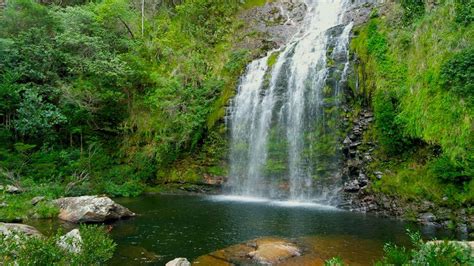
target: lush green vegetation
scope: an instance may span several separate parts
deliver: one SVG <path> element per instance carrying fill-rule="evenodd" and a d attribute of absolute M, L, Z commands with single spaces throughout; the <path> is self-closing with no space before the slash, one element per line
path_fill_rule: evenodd
<path fill-rule="evenodd" d="M 221 175 L 225 173 L 221 161 L 225 148 L 224 133 L 220 121 L 224 115 L 225 106 L 232 95 L 239 76 L 250 59 L 250 53 L 235 46 L 241 37 L 238 33 L 243 26 L 236 17 L 239 10 L 261 4 L 257 1 L 236 1 L 224 2 L 205 0 L 146 2 L 143 27 L 141 23 L 140 2 L 120 0 L 57 2 L 42 4 L 32 0 L 12 0 L 0 14 L 0 183 L 14 184 L 32 192 L 37 184 L 54 184 L 56 195 L 78 195 L 86 193 L 106 193 L 113 196 L 136 196 L 143 192 L 146 185 L 178 181 L 201 182 L 203 173 Z"/>
<path fill-rule="evenodd" d="M 429 6 L 422 1 L 402 1 L 385 5 L 381 17 L 376 10 L 371 21 L 355 30 L 357 36 L 352 43 L 352 49 L 362 61 L 358 66 L 362 92 L 370 97 L 375 117 L 374 127 L 368 136 L 381 145 L 377 159 L 371 166 L 372 170 L 387 169 L 386 177 L 375 181 L 374 189 L 390 195 L 394 195 L 410 200 L 431 200 L 438 204 L 453 207 L 471 206 L 474 201 L 474 135 L 473 126 L 474 108 L 473 101 L 474 67 L 473 62 L 474 27 L 472 23 L 472 3 L 460 1 L 443 1 L 437 6 Z"/>
<path fill-rule="evenodd" d="M 474 263 L 474 259 L 470 246 L 464 243 L 445 241 L 438 241 L 426 242 L 422 240 L 421 235 L 417 232 L 411 232 L 407 230 L 411 243 L 411 248 L 396 245 L 392 243 L 385 243 L 383 250 L 384 250 L 384 256 L 381 261 L 376 262 L 374 265 L 380 266 L 387 265 L 401 266 L 404 265 L 434 265 L 438 266 L 451 265 L 471 265 Z M 341 266 L 346 265 L 341 257 L 335 257 L 325 261 L 325 266 Z"/>
<path fill-rule="evenodd" d="M 423 242 L 419 233 L 414 233 L 408 232 L 410 237 L 413 248 L 411 250 L 404 247 L 395 245 L 391 243 L 386 243 L 384 247 L 384 257 L 381 261 L 376 263 L 376 265 L 455 265 L 471 265 L 474 263 L 474 259 L 471 248 L 467 245 L 465 245 L 455 242 L 444 241 L 436 242 Z"/>
<path fill-rule="evenodd" d="M 61 231 L 55 235 L 47 238 L 35 237 L 29 237 L 21 234 L 5 235 L 0 235 L 0 257 L 4 265 L 102 265 L 111 258 L 114 252 L 116 245 L 104 229 L 104 228 L 92 225 L 85 225 L 80 227 L 80 233 L 82 241 L 80 245 L 80 252 L 72 252 L 59 246 L 58 244 L 61 236 Z"/>

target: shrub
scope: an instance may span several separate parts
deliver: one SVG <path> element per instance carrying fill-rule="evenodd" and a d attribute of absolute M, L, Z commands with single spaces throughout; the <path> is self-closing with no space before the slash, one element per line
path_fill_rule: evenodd
<path fill-rule="evenodd" d="M 343 266 L 344 264 L 343 260 L 339 257 L 334 257 L 328 260 L 326 260 L 324 265 L 327 266 Z"/>
<path fill-rule="evenodd" d="M 421 236 L 418 232 L 414 233 L 407 230 L 407 232 L 410 238 L 413 249 L 407 251 L 404 247 L 400 247 L 393 244 L 386 244 L 384 248 L 384 258 L 375 264 L 378 265 L 428 265 L 432 266 L 453 265 L 472 265 L 474 262 L 474 257 L 471 256 L 471 249 L 467 246 L 452 242 L 424 242 L 421 238 Z"/>
<path fill-rule="evenodd" d="M 425 12 L 424 0 L 401 0 L 400 2 L 402 7 L 404 10 L 403 16 L 402 21 L 403 19 L 404 24 L 409 24 L 411 23 L 418 18 L 420 18 Z"/>
<path fill-rule="evenodd" d="M 455 20 L 456 22 L 464 25 L 467 26 L 474 20 L 474 2 L 471 0 L 455 0 Z"/>
<path fill-rule="evenodd" d="M 441 71 L 441 81 L 442 85 L 445 89 L 450 91 L 454 93 L 460 97 L 466 99 L 470 104 L 474 103 L 474 48 L 469 48 L 457 53 L 449 60 L 443 64 Z"/>
<path fill-rule="evenodd" d="M 99 265 L 108 261 L 113 255 L 116 245 L 103 228 L 95 225 L 82 225 L 80 231 L 82 240 L 81 251 L 78 253 L 72 253 L 60 248 L 57 243 L 62 233 L 59 232 L 53 236 L 45 238 L 35 237 L 30 237 L 20 234 L 6 236 L 0 234 L 0 257 L 5 265 Z"/>
<path fill-rule="evenodd" d="M 456 161 L 453 161 L 446 156 L 442 156 L 434 160 L 429 163 L 429 168 L 433 175 L 437 177 L 443 181 L 448 182 L 459 183 L 465 179 L 461 177 L 467 176 L 464 165 L 460 162 Z"/>
<path fill-rule="evenodd" d="M 373 101 L 375 120 L 375 126 L 377 130 L 379 140 L 384 149 L 387 154 L 396 154 L 408 147 L 410 141 L 403 135 L 403 126 L 397 121 L 398 109 L 398 100 L 391 92 L 377 91 L 374 96 Z"/>

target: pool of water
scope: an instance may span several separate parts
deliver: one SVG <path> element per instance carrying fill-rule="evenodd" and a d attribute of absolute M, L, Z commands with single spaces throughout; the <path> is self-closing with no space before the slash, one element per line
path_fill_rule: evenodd
<path fill-rule="evenodd" d="M 293 202 L 268 201 L 260 199 L 213 196 L 167 195 L 150 195 L 141 197 L 116 199 L 116 201 L 139 215 L 130 219 L 118 221 L 110 225 L 112 236 L 119 246 L 109 265 L 135 265 L 144 264 L 163 265 L 168 261 L 176 257 L 185 257 L 192 261 L 200 256 L 238 243 L 265 236 L 272 236 L 288 238 L 298 238 L 313 243 L 320 253 L 327 257 L 338 256 L 347 257 L 356 264 L 366 264 L 380 258 L 384 242 L 407 243 L 408 241 L 405 231 L 409 225 L 397 220 L 377 217 L 372 215 L 349 212 L 322 205 Z M 440 238 L 451 237 L 448 232 L 429 227 L 417 227 L 411 224 L 411 228 L 420 230 L 426 238 Z M 57 227 L 57 222 L 44 222 L 35 225 L 42 231 Z"/>

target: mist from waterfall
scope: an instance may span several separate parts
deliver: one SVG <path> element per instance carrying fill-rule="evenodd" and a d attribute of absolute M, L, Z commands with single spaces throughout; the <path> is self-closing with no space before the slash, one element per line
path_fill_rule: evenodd
<path fill-rule="evenodd" d="M 339 140 L 336 131 L 341 93 L 341 86 L 345 81 L 349 66 L 348 41 L 352 24 L 342 25 L 342 17 L 349 4 L 347 0 L 320 1 L 306 0 L 307 12 L 300 30 L 288 44 L 249 64 L 239 85 L 237 94 L 229 108 L 228 125 L 230 133 L 230 172 L 227 187 L 231 195 L 273 198 L 281 198 L 300 201 L 318 198 L 329 200 L 331 192 L 338 185 L 334 175 L 338 166 L 338 153 L 337 144 Z M 276 63 L 270 65 L 268 59 L 277 55 Z"/>

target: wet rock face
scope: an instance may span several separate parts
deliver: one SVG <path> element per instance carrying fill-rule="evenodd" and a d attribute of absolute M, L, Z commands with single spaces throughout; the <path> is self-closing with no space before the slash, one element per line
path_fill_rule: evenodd
<path fill-rule="evenodd" d="M 52 202 L 60 208 L 60 212 L 59 217 L 60 219 L 74 223 L 91 222 L 101 222 L 119 219 L 121 218 L 135 216 L 135 214 L 121 205 L 116 203 L 107 197 L 89 196 L 82 196 L 80 197 L 66 197 L 55 200 Z"/>
<path fill-rule="evenodd" d="M 306 13 L 306 6 L 302 0 L 277 0 L 266 4 L 263 6 L 250 9 L 245 11 L 240 15 L 240 19 L 245 22 L 247 35 L 237 46 L 251 50 L 256 50 L 261 49 L 265 52 L 272 49 L 279 47 L 287 43 L 289 40 L 299 29 Z"/>
<path fill-rule="evenodd" d="M 343 19 L 343 23 L 347 23 L 352 22 L 354 23 L 354 26 L 360 25 L 368 21 L 369 20 L 372 13 L 373 8 L 376 6 L 378 1 L 370 0 L 365 0 L 363 1 L 354 1 L 353 5 L 352 6 L 345 14 Z"/>

